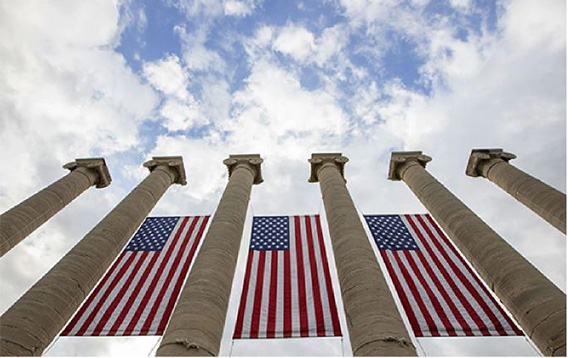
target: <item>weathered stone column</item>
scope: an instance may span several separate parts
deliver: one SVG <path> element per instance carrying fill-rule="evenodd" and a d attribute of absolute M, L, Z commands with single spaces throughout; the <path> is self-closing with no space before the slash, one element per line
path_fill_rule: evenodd
<path fill-rule="evenodd" d="M 505 152 L 501 149 L 474 149 L 471 153 L 466 170 L 466 175 L 474 177 L 482 176 L 490 180 L 540 216 L 557 229 L 566 234 L 566 195 L 537 179 L 513 166 L 508 163 L 511 159 L 517 158 L 514 154 Z"/>
<path fill-rule="evenodd" d="M 334 254 L 352 349 L 354 356 L 415 356 L 416 352 L 376 258 L 353 202 L 348 191 L 344 177 L 344 165 L 349 160 L 340 153 L 313 154 L 310 160 L 311 168 L 310 182 L 319 182 L 325 208 Z"/>
<path fill-rule="evenodd" d="M 33 286 L 12 306 L 0 317 L 0 355 L 5 356 L 19 356 L 40 355 L 48 345 L 58 334 L 105 272 L 150 211 L 172 183 L 186 184 L 185 174 L 181 157 L 155 157 L 144 165 L 152 172 L 43 277 Z"/>
<path fill-rule="evenodd" d="M 229 181 L 220 201 L 201 248 L 188 277 L 157 352 L 156 356 L 218 356 L 237 258 L 241 241 L 252 185 L 262 183 L 261 167 L 262 159 L 257 153 L 249 155 L 232 155 L 223 162 L 228 167 Z"/>
<path fill-rule="evenodd" d="M 58 212 L 92 185 L 96 185 L 97 188 L 103 188 L 110 185 L 111 179 L 107 166 L 103 158 L 91 158 L 87 159 L 78 159 L 65 165 L 64 168 L 72 171 L 70 173 L 4 213 L 0 217 L 0 257 L 3 256 L 26 237 Z"/>
<path fill-rule="evenodd" d="M 406 183 L 482 277 L 511 313 L 527 334 L 544 355 L 566 356 L 566 295 L 549 280 L 430 174 L 425 169 L 425 164 L 432 159 L 420 152 L 393 152 L 390 164 L 389 180 L 402 180 Z"/>

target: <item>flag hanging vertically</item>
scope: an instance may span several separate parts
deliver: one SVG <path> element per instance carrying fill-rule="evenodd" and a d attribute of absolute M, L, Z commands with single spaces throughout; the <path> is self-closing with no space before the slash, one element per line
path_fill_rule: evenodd
<path fill-rule="evenodd" d="M 341 332 L 319 215 L 295 216 L 254 217 L 250 244 L 243 286 L 234 334 L 232 338 L 272 338 L 341 336 Z"/>
<path fill-rule="evenodd" d="M 63 331 L 61 336 L 125 336 L 162 335 L 168 322 L 209 218 L 208 216 L 196 216 L 192 217 L 148 217 L 120 255 Z"/>
<path fill-rule="evenodd" d="M 466 261 L 460 255 L 431 217 L 426 215 L 369 215 L 365 218 L 414 332 L 416 337 L 441 336 L 499 336 L 524 335 L 494 299 Z"/>

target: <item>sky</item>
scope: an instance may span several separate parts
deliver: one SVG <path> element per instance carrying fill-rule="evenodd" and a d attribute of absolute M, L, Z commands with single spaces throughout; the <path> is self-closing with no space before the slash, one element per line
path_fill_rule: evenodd
<path fill-rule="evenodd" d="M 324 214 L 318 185 L 308 183 L 310 154 L 314 152 L 340 152 L 350 158 L 345 171 L 349 189 L 360 214 L 424 213 L 425 209 L 404 183 L 386 180 L 391 151 L 421 150 L 433 158 L 427 169 L 562 290 L 566 291 L 566 239 L 563 235 L 489 181 L 465 176 L 466 163 L 472 148 L 502 148 L 519 156 L 510 163 L 566 193 L 566 2 L 561 0 L 474 1 L 470 0 L 325 0 L 303 1 L 267 0 L 135 0 L 51 1 L 9 0 L 0 2 L 0 158 L 4 164 L 0 184 L 0 212 L 7 210 L 67 173 L 61 166 L 77 158 L 104 156 L 114 181 L 107 189 L 89 189 L 0 260 L 0 313 L 6 310 L 41 277 L 148 174 L 142 163 L 153 156 L 183 155 L 189 185 L 170 187 L 150 215 L 212 215 L 228 179 L 222 160 L 230 154 L 261 153 L 265 182 L 253 188 L 221 350 L 222 355 L 350 355 L 349 338 L 231 342 L 230 335 L 234 324 L 252 215 Z M 421 355 L 536 355 L 534 348 L 522 337 L 491 338 L 425 338 L 415 342 Z M 150 355 L 156 347 L 157 337 L 129 338 L 59 338 L 46 355 Z"/>

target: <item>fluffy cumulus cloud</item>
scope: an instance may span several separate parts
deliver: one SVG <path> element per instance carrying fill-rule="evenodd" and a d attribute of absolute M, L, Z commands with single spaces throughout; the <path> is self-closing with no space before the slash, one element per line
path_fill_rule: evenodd
<path fill-rule="evenodd" d="M 189 82 L 189 75 L 187 69 L 183 68 L 179 58 L 175 55 L 170 55 L 157 61 L 144 64 L 143 71 L 144 75 L 153 86 L 164 95 L 164 102 L 160 108 L 159 113 L 164 122 L 164 126 L 171 131 L 185 130 L 196 126 L 208 124 L 207 118 L 203 116 L 199 108 L 199 104 L 193 96 L 188 90 Z"/>

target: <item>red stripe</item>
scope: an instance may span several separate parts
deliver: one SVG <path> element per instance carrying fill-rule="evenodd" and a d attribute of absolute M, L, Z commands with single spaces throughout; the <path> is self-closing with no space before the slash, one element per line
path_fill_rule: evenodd
<path fill-rule="evenodd" d="M 468 336 L 472 336 L 474 335 L 471 328 L 464 318 L 445 288 L 441 283 L 438 277 L 439 270 L 436 274 L 431 265 L 428 261 L 424 255 L 421 250 L 416 250 L 415 252 L 421 262 L 423 266 L 434 283 L 437 289 L 440 293 L 448 305 L 454 316 L 460 325 L 464 333 Z M 427 245 L 427 242 L 424 238 L 422 233 L 417 229 L 416 225 L 413 220 L 408 220 L 411 218 L 407 218 L 408 221 L 412 228 L 414 232 L 422 243 L 423 247 Z"/>
<path fill-rule="evenodd" d="M 314 247 L 314 239 L 312 234 L 311 217 L 309 216 L 305 216 L 306 236 L 309 258 L 310 270 L 311 274 L 312 290 L 314 301 L 314 308 L 316 319 L 316 324 L 317 336 L 325 336 L 325 326 L 321 296 L 319 280 Z"/>
<path fill-rule="evenodd" d="M 269 302 L 266 333 L 266 338 L 275 338 L 276 309 L 277 299 L 278 266 L 278 258 L 279 250 L 271 251 L 271 276 L 270 281 Z"/>
<path fill-rule="evenodd" d="M 182 270 L 178 279 L 175 284 L 174 288 L 167 304 L 167 305 L 157 329 L 156 335 L 161 335 L 164 333 L 165 329 L 180 293 L 183 284 L 188 274 L 190 266 L 193 260 L 196 251 L 201 239 L 209 218 L 208 216 L 204 216 L 201 225 L 197 234 L 194 240 L 189 254 L 184 263 Z M 196 220 L 201 218 L 200 217 L 196 217 Z"/>
<path fill-rule="evenodd" d="M 168 262 L 181 235 L 182 230 L 185 226 L 190 218 L 184 217 L 172 241 L 169 245 L 161 263 L 152 279 L 152 280 L 137 309 L 132 319 L 125 330 L 124 335 L 131 335 L 133 331 L 138 323 L 143 311 L 147 308 L 148 302 L 155 291 L 159 280 Z"/>
<path fill-rule="evenodd" d="M 407 270 L 407 267 L 403 264 L 398 252 L 393 252 L 393 256 L 398 264 L 398 267 L 404 278 L 416 303 L 417 303 L 419 309 L 426 322 L 428 328 L 432 336 L 441 336 L 434 321 L 430 313 L 426 307 L 424 302 L 415 284 Z"/>
<path fill-rule="evenodd" d="M 465 263 L 465 261 L 461 255 L 457 251 L 454 246 L 450 243 L 448 238 L 434 222 L 430 215 L 426 214 L 425 216 L 436 230 L 438 234 L 454 254 L 463 264 L 466 269 L 470 275 L 475 281 L 484 293 L 491 299 L 493 299 L 491 294 L 486 287 L 484 283 L 482 283 L 478 276 L 469 265 Z M 518 335 L 523 335 L 523 333 L 498 304 L 495 303 L 495 305 L 501 314 L 505 319 L 509 325 L 514 331 Z M 499 326 L 503 328 L 500 322 L 499 321 Z M 417 219 L 422 220 L 420 216 Z M 495 327 L 501 332 L 497 326 Z M 493 314 L 492 310 L 489 311 Z M 496 316 L 494 320 L 497 320 Z"/>
<path fill-rule="evenodd" d="M 296 264 L 298 276 L 298 300 L 300 324 L 300 334 L 303 338 L 309 336 L 309 332 L 307 314 L 306 292 L 304 267 L 303 256 L 301 241 L 300 218 L 299 216 L 294 216 L 295 228 L 295 236 L 296 258 Z"/>
<path fill-rule="evenodd" d="M 116 334 L 129 311 L 133 308 L 133 304 L 139 294 L 142 287 L 150 273 L 156 261 L 159 257 L 159 252 L 154 251 L 152 252 L 145 252 L 146 255 L 151 257 L 149 262 L 140 278 L 131 294 L 116 320 L 111 328 L 107 334 L 107 335 L 112 336 Z M 122 335 L 127 335 L 123 333 Z"/>
<path fill-rule="evenodd" d="M 124 258 L 124 253 L 121 254 L 115 261 L 111 267 L 103 278 L 95 288 L 86 301 L 75 315 L 61 334 L 61 336 L 65 336 L 69 335 L 82 316 L 83 316 L 88 308 L 92 303 L 113 273 L 116 269 L 119 264 Z"/>
<path fill-rule="evenodd" d="M 500 335 L 507 335 L 506 331 L 495 315 L 491 308 L 487 305 L 487 301 L 481 296 L 479 291 L 474 287 L 470 280 L 462 272 L 452 260 L 449 264 L 453 265 L 453 269 L 457 272 L 463 283 L 481 307 L 484 312 L 491 321 L 493 325 Z M 470 277 L 475 280 L 476 276 L 469 266 L 448 239 L 437 226 L 433 226 L 437 232 L 440 239 L 453 254 L 466 270 Z M 443 250 L 441 245 L 436 236 L 433 235 L 420 216 L 417 216 L 417 218 L 432 237 L 432 240 Z M 446 250 L 443 254 L 448 255 Z M 479 286 L 483 289 L 483 284 Z M 448 259 L 450 262 L 449 256 Z"/>
<path fill-rule="evenodd" d="M 250 282 L 252 268 L 252 264 L 254 252 L 253 250 L 249 249 L 244 280 L 240 303 L 237 318 L 234 335 L 233 336 L 234 339 L 242 338 L 242 330 L 244 321 L 244 317 L 245 311 Z"/>
<path fill-rule="evenodd" d="M 467 281 L 459 269 L 458 270 L 454 262 L 449 257 L 446 251 L 441 246 L 439 242 L 435 240 L 433 235 L 429 228 L 424 223 L 419 216 L 415 216 L 428 235 L 433 243 L 441 254 L 452 270 L 452 275 L 449 274 L 429 245 L 424 245 L 430 256 L 454 292 L 456 296 L 468 313 L 478 327 L 483 336 L 489 336 L 491 335 L 487 327 L 468 300 L 457 286 L 455 282 L 455 275 L 463 283 Z"/>
<path fill-rule="evenodd" d="M 94 320 L 95 317 L 99 312 L 101 308 L 106 301 L 111 292 L 113 291 L 117 284 L 124 275 L 132 263 L 136 255 L 132 254 L 127 256 L 126 262 L 122 266 L 117 274 L 112 280 L 109 285 L 106 291 L 104 291 L 101 297 L 88 317 L 77 333 L 76 336 L 82 336 Z"/>
<path fill-rule="evenodd" d="M 291 299 L 292 301 L 291 292 L 291 272 L 290 253 L 289 249 L 284 252 L 284 299 L 283 322 L 283 336 L 286 338 L 292 336 L 292 332 Z"/>
<path fill-rule="evenodd" d="M 442 322 L 446 331 L 449 336 L 457 336 L 456 332 L 449 320 L 445 312 L 438 299 L 426 281 L 422 273 L 419 269 L 410 251 L 404 250 L 401 252 L 403 252 L 411 269 L 427 294 L 430 301 L 434 308 L 435 312 Z"/>
<path fill-rule="evenodd" d="M 316 226 L 318 242 L 319 244 L 324 276 L 326 285 L 327 295 L 329 303 L 329 308 L 331 313 L 334 336 L 341 336 L 341 330 L 338 315 L 331 279 L 330 272 L 325 248 L 323 238 L 323 234 L 321 226 L 320 219 L 319 215 L 315 215 Z"/>
<path fill-rule="evenodd" d="M 138 272 L 146 257 L 146 252 L 133 252 L 132 255 L 136 257 L 138 261 L 136 263 L 133 269 L 130 273 L 128 277 L 118 293 L 114 298 L 107 308 L 91 335 L 96 336 L 100 335 L 100 334 L 107 323 L 110 317 L 115 310 L 127 291 L 130 287 L 133 282 L 135 276 Z"/>
<path fill-rule="evenodd" d="M 155 317 L 160 309 L 161 303 L 165 296 L 167 289 L 173 284 L 173 277 L 182 260 L 192 234 L 199 219 L 200 218 L 194 217 L 186 234 L 181 240 L 182 240 L 180 248 L 178 249 L 173 262 L 169 269 L 165 280 L 156 298 L 138 335 L 147 335 L 151 327 Z M 185 229 L 185 222 L 179 229 L 178 233 L 180 236 Z"/>
<path fill-rule="evenodd" d="M 258 251 L 259 256 L 257 269 L 255 293 L 251 323 L 251 327 L 250 338 L 258 338 L 260 317 L 260 313 L 262 301 L 262 296 L 264 276 L 265 262 L 266 255 L 266 251 Z"/>
<path fill-rule="evenodd" d="M 387 253 L 385 250 L 380 250 L 380 253 L 389 273 L 404 309 L 406 313 L 414 333 L 416 337 L 424 337 L 420 327 L 415 314 L 409 301 L 405 291 L 403 290 L 402 285 L 398 278 L 398 274 L 397 274 Z"/>

